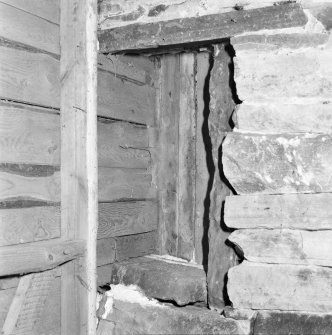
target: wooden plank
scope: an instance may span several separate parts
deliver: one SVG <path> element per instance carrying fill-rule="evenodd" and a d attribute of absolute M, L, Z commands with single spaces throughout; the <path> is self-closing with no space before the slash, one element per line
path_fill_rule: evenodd
<path fill-rule="evenodd" d="M 287 103 L 271 101 L 266 101 L 263 103 L 243 103 L 239 105 L 233 116 L 235 126 L 242 131 L 263 131 L 266 133 L 300 132 L 319 133 L 332 133 L 332 110 L 330 105 L 321 101 L 311 102 L 305 100 L 300 103 Z"/>
<path fill-rule="evenodd" d="M 116 259 L 116 242 L 114 238 L 102 238 L 97 241 L 97 266 L 101 266 L 109 264 L 114 263 Z"/>
<path fill-rule="evenodd" d="M 53 175 L 42 177 L 44 176 L 36 176 L 28 177 L 12 173 L 0 172 L 0 201 L 10 200 L 10 198 L 18 198 L 40 200 L 54 202 L 60 202 L 60 173 L 56 171 Z"/>
<path fill-rule="evenodd" d="M 18 286 L 19 280 L 20 280 L 18 276 L 14 276 L 10 277 L 5 277 L 0 279 L 0 291 L 3 290 L 7 290 L 12 288 L 16 288 Z M 1 326 L 1 322 L 0 324 Z"/>
<path fill-rule="evenodd" d="M 306 134 L 282 134 L 278 135 L 240 134 L 233 133 L 228 135 L 223 143 L 223 166 L 225 175 L 238 194 L 266 193 L 270 194 L 291 193 L 305 193 L 328 192 L 332 190 L 330 159 L 332 152 L 331 146 L 332 138 L 328 135 Z"/>
<path fill-rule="evenodd" d="M 54 23 L 59 24 L 60 18 L 60 2 L 57 0 L 42 0 L 44 1 L 36 0 L 1 0 L 1 2 L 22 10 L 29 13 L 34 15 L 45 19 Z"/>
<path fill-rule="evenodd" d="M 157 229 L 158 217 L 158 207 L 156 202 L 150 201 L 133 201 L 129 202 L 103 203 L 99 203 L 98 233 L 97 236 L 98 239 L 118 236 L 129 235 L 152 231 Z"/>
<path fill-rule="evenodd" d="M 59 86 L 60 82 L 59 75 L 59 62 L 55 59 L 45 54 L 24 51 L 0 46 L 0 71 L 1 75 L 0 84 L 0 97 L 5 99 L 21 101 L 34 104 L 58 108 L 60 98 L 59 94 L 60 90 Z"/>
<path fill-rule="evenodd" d="M 206 118 L 207 109 L 205 105 L 206 91 L 205 93 L 208 78 L 210 65 L 210 54 L 206 52 L 197 53 L 197 59 L 196 88 L 197 114 L 196 141 L 196 170 L 195 213 L 195 262 L 199 264 L 206 264 L 207 258 L 207 222 L 206 218 L 207 214 L 205 210 L 205 202 L 209 181 L 209 174 L 206 156 L 206 141 L 205 134 L 207 125 Z"/>
<path fill-rule="evenodd" d="M 97 5 L 95 0 L 61 0 L 60 4 L 61 14 L 60 31 L 61 59 L 60 66 L 61 88 L 61 205 L 61 234 L 64 239 L 83 239 L 86 250 L 84 257 L 65 267 L 62 275 L 61 290 L 61 334 L 71 334 L 94 335 L 96 330 L 96 245 L 98 205 L 97 136 Z"/>
<path fill-rule="evenodd" d="M 134 258 L 155 253 L 156 249 L 156 240 L 157 236 L 155 231 L 151 232 L 134 235 L 128 236 L 116 237 L 116 261 L 122 261 L 130 258 Z"/>
<path fill-rule="evenodd" d="M 328 193 L 321 193 L 319 194 L 297 194 L 265 195 L 235 196 L 226 197 L 225 208 L 225 222 L 228 227 L 240 229 L 247 228 L 265 228 L 274 229 L 283 228 L 309 230 L 319 230 L 332 229 L 332 209 L 330 205 L 332 202 L 332 194 Z"/>
<path fill-rule="evenodd" d="M 240 265 L 233 268 L 228 272 L 228 294 L 234 308 L 263 309 L 267 310 L 274 309 L 289 311 L 301 311 L 329 313 L 331 311 L 332 297 L 332 289 L 330 284 L 332 276 L 332 269 L 325 267 L 290 265 L 276 265 L 253 263 L 245 261 Z"/>
<path fill-rule="evenodd" d="M 156 92 L 155 89 L 147 85 L 140 85 L 117 77 L 109 72 L 103 71 L 98 71 L 98 115 L 101 116 L 150 125 L 154 125 L 154 120 Z"/>
<path fill-rule="evenodd" d="M 0 2 L 0 10 L 1 16 L 0 25 L 1 37 L 14 42 L 18 42 L 26 45 L 58 55 L 60 52 L 60 47 L 59 26 L 42 18 L 16 8 L 11 5 L 4 4 L 3 2 Z"/>
<path fill-rule="evenodd" d="M 196 112 L 195 89 L 195 57 L 193 53 L 184 53 L 180 55 L 180 69 L 179 126 L 178 173 L 177 208 L 178 220 L 177 257 L 183 258 L 191 261 L 194 257 L 195 249 L 195 203 L 196 153 Z"/>
<path fill-rule="evenodd" d="M 46 301 L 49 295 L 49 292 L 55 278 L 55 270 L 54 270 L 28 275 L 21 278 L 20 282 L 8 313 L 3 329 L 4 334 L 14 334 L 34 332 L 36 330 L 36 326 L 40 321 Z"/>
<path fill-rule="evenodd" d="M 60 237 L 60 208 L 55 206 L 49 206 L 43 207 L 39 206 L 37 207 L 4 209 L 0 209 L 0 246 L 10 245 L 51 239 Z"/>
<path fill-rule="evenodd" d="M 99 170 L 98 180 L 99 186 L 98 198 L 100 202 L 107 202 L 124 200 L 147 199 L 152 199 L 156 197 L 156 188 L 151 184 L 152 180 L 151 174 L 145 170 L 141 169 L 123 169 L 103 168 Z"/>
<path fill-rule="evenodd" d="M 214 309 L 220 310 L 224 308 L 225 304 L 224 289 L 225 291 L 225 277 L 229 268 L 235 264 L 235 253 L 229 246 L 225 244 L 229 234 L 223 223 L 222 208 L 225 197 L 231 193 L 229 185 L 223 175 L 222 168 L 220 164 L 220 146 L 226 135 L 231 129 L 229 120 L 235 104 L 230 86 L 231 76 L 230 70 L 232 65 L 231 57 L 227 51 L 227 44 L 216 44 L 214 47 L 214 62 L 211 71 L 208 86 L 210 96 L 209 105 L 209 111 L 207 117 L 208 126 L 204 129 L 207 134 L 206 151 L 210 177 L 206 198 L 207 214 L 206 222 L 207 228 L 205 232 L 205 238 L 204 242 L 209 245 L 205 255 L 204 265 L 207 266 L 207 279 L 209 306 Z"/>
<path fill-rule="evenodd" d="M 144 127 L 143 127 L 122 122 L 114 122 L 108 123 L 102 122 L 98 122 L 98 167 L 113 167 L 136 168 L 148 168 L 151 162 L 151 155 L 149 149 L 149 143 L 148 130 Z"/>
<path fill-rule="evenodd" d="M 85 250 L 84 242 L 78 240 L 65 242 L 57 240 L 53 240 L 51 241 L 36 242 L 31 244 L 18 245 L 2 247 L 0 249 L 0 276 L 42 271 L 53 268 L 63 263 L 76 258 L 82 256 Z"/>
<path fill-rule="evenodd" d="M 331 266 L 332 262 L 332 231 L 306 231 L 282 229 L 266 230 L 268 229 L 246 229 L 236 231 L 231 234 L 228 239 L 240 249 L 244 255 L 245 259 L 253 262 L 275 264 L 297 264 L 310 265 Z"/>
<path fill-rule="evenodd" d="M 0 162 L 13 163 L 37 164 L 60 165 L 60 120 L 59 115 L 47 113 L 49 110 L 26 106 L 27 105 L 0 102 L 0 152 L 1 150 Z"/>
<path fill-rule="evenodd" d="M 158 127 L 159 131 L 157 159 L 159 159 L 158 176 L 160 211 L 161 254 L 168 254 L 173 256 L 177 256 L 177 238 L 178 230 L 177 207 L 177 184 L 178 162 L 178 132 L 180 75 L 180 66 L 179 55 L 163 55 L 161 58 L 160 81 L 160 115 L 158 115 Z"/>
<path fill-rule="evenodd" d="M 199 17 L 193 17 L 156 22 L 157 23 L 136 24 L 110 29 L 99 31 L 100 52 L 110 52 L 151 48 L 155 48 L 162 46 L 195 42 L 202 41 L 213 41 L 218 40 L 250 31 L 256 31 L 264 29 L 274 29 L 301 26 L 305 25 L 307 21 L 306 16 L 300 6 L 296 4 L 284 4 L 284 5 L 241 11 L 237 11 L 226 13 L 206 15 Z"/>

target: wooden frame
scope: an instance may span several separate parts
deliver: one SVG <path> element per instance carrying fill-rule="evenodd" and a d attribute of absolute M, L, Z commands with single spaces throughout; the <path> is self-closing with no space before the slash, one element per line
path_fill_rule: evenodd
<path fill-rule="evenodd" d="M 66 264 L 62 273 L 61 306 L 61 334 L 86 334 L 93 335 L 96 331 L 96 249 L 98 192 L 97 183 L 97 50 L 97 0 L 61 0 L 60 42 L 61 48 L 60 78 L 61 82 L 61 209 L 61 234 L 64 240 L 82 239 L 85 243 L 86 251 L 84 257 Z"/>

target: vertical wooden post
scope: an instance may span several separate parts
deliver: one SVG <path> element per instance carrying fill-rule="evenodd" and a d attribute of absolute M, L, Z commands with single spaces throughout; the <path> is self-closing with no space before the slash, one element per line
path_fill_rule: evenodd
<path fill-rule="evenodd" d="M 61 37 L 60 41 L 61 51 L 60 77 L 61 83 L 61 212 L 62 238 L 67 240 L 82 239 L 86 241 L 86 252 L 83 258 L 65 265 L 62 276 L 61 331 L 63 335 L 85 334 L 94 335 L 96 327 L 95 309 L 96 293 L 96 245 L 98 192 L 97 187 L 97 119 L 96 111 L 97 79 L 97 13 L 97 0 L 61 0 L 61 18 L 60 25 Z"/>

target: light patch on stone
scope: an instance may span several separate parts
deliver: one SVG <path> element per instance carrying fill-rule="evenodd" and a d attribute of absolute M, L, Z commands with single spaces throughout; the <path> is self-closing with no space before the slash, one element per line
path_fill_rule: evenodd
<path fill-rule="evenodd" d="M 173 264 L 177 264 L 183 266 L 187 266 L 203 269 L 203 266 L 194 262 L 188 262 L 187 260 L 180 258 L 175 257 L 170 255 L 147 255 L 146 258 L 156 259 L 157 260 L 162 261 Z"/>
<path fill-rule="evenodd" d="M 286 153 L 285 154 L 285 155 L 288 161 L 291 162 L 293 161 L 293 158 L 290 154 Z"/>
<path fill-rule="evenodd" d="M 299 138 L 297 137 L 289 139 L 281 137 L 278 137 L 276 140 L 278 143 L 282 145 L 286 148 L 288 148 L 290 146 L 295 147 L 299 146 L 301 142 Z"/>
<path fill-rule="evenodd" d="M 272 178 L 268 175 L 264 175 L 265 180 L 269 183 L 272 183 L 273 182 Z"/>
<path fill-rule="evenodd" d="M 327 32 L 323 24 L 319 21 L 311 14 L 310 10 L 304 9 L 304 11 L 308 19 L 308 21 L 304 29 L 306 33 L 327 33 Z"/>

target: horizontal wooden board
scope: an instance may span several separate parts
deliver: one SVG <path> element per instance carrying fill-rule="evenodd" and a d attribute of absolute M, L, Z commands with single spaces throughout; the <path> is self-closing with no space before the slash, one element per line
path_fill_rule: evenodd
<path fill-rule="evenodd" d="M 39 207 L 0 209 L 0 246 L 18 244 L 43 240 L 54 239 L 52 238 L 60 237 L 60 208 L 56 206 L 38 207 Z"/>
<path fill-rule="evenodd" d="M 152 23 L 139 23 L 111 29 L 100 30 L 99 34 L 100 52 L 111 52 L 137 49 L 156 48 L 161 46 L 188 43 L 202 41 L 214 41 L 240 34 L 247 31 L 255 31 L 265 29 L 272 29 L 302 26 L 308 21 L 302 9 L 296 4 L 289 4 L 280 6 L 272 6 L 264 8 L 243 11 L 240 10 L 227 13 L 206 15 L 199 17 L 192 17 L 181 19 L 168 20 Z"/>
<path fill-rule="evenodd" d="M 59 25 L 55 24 L 40 17 L 31 14 L 26 11 L 21 10 L 9 5 L 0 2 L 1 21 L 0 22 L 0 36 L 8 40 L 21 43 L 42 50 L 58 55 L 60 54 L 60 32 Z"/>
<path fill-rule="evenodd" d="M 300 264 L 309 265 L 332 266 L 332 231 L 306 231 L 283 229 L 276 229 L 272 230 L 262 229 L 245 229 L 233 232 L 228 239 L 240 249 L 248 261 L 265 263 L 284 264 Z"/>
<path fill-rule="evenodd" d="M 134 235 L 129 236 L 117 237 L 116 240 L 116 260 L 121 261 L 132 258 L 151 254 L 155 253 L 157 247 L 156 245 L 157 235 L 156 231 L 151 232 Z"/>
<path fill-rule="evenodd" d="M 149 148 L 149 142 L 148 129 L 144 127 L 130 124 L 123 122 L 114 122 L 108 123 L 98 122 L 98 167 L 139 168 L 148 168 L 151 162 L 151 156 Z"/>
<path fill-rule="evenodd" d="M 56 239 L 52 240 L 39 242 L 28 244 L 8 246 L 4 246 L 0 248 L 0 276 L 4 276 L 16 274 L 22 274 L 32 272 L 38 272 L 54 268 L 58 265 L 76 258 L 82 256 L 85 250 L 85 245 L 84 241 L 76 240 L 78 241 L 63 241 Z"/>
<path fill-rule="evenodd" d="M 156 197 L 156 188 L 152 184 L 152 178 L 151 173 L 141 169 L 121 169 L 103 168 L 98 171 L 99 195 L 99 202 L 107 202 L 125 200 L 132 199 L 130 200 L 141 199 L 151 199 Z"/>
<path fill-rule="evenodd" d="M 123 80 L 108 72 L 104 71 L 98 71 L 98 115 L 101 116 L 150 125 L 154 124 L 155 105 L 156 93 L 155 89 L 147 85 L 141 85 L 125 80 Z"/>
<path fill-rule="evenodd" d="M 315 102 L 306 102 L 305 100 L 300 103 L 289 103 L 266 101 L 263 103 L 241 103 L 233 115 L 233 120 L 236 128 L 242 131 L 258 131 L 266 133 L 291 132 L 329 133 L 332 133 L 332 110 L 331 103 L 319 101 Z"/>
<path fill-rule="evenodd" d="M 271 229 L 286 228 L 292 229 L 315 230 L 332 229 L 332 194 L 328 193 L 319 193 L 317 194 L 293 194 L 271 195 L 230 196 L 226 198 L 224 213 L 224 220 L 226 225 L 231 228 L 243 229 L 244 228 L 267 228 Z"/>
<path fill-rule="evenodd" d="M 332 289 L 331 285 L 332 275 L 332 269 L 324 267 L 292 265 L 276 265 L 253 263 L 245 261 L 240 265 L 232 268 L 228 273 L 228 295 L 234 308 L 263 309 L 267 310 L 274 309 L 290 311 L 330 312 L 332 307 Z"/>
<path fill-rule="evenodd" d="M 102 266 L 108 264 L 114 263 L 116 258 L 116 243 L 115 239 L 111 238 L 105 238 L 97 240 L 97 259 L 97 266 Z"/>
<path fill-rule="evenodd" d="M 234 77 L 236 83 L 237 93 L 241 100 L 252 101 L 274 98 L 278 98 L 283 102 L 305 97 L 312 98 L 320 97 L 322 99 L 330 100 L 332 97 L 331 91 L 332 81 L 332 69 L 328 65 L 332 56 L 332 52 L 328 49 L 317 52 L 317 48 L 305 49 L 301 49 L 291 52 L 287 49 L 278 51 L 259 51 L 259 48 L 251 50 L 236 50 L 235 46 L 236 57 L 234 59 L 235 72 Z"/>
<path fill-rule="evenodd" d="M 0 47 L 0 71 L 1 75 L 0 82 L 0 97 L 5 99 L 21 101 L 34 104 L 59 108 L 60 100 L 60 89 L 59 66 L 59 61 L 45 54 L 31 52 L 5 47 Z"/>
<path fill-rule="evenodd" d="M 60 1 L 58 0 L 5 0 L 1 0 L 1 2 L 22 10 L 29 13 L 34 15 L 45 19 L 54 23 L 59 24 L 60 18 Z"/>
<path fill-rule="evenodd" d="M 60 161 L 60 120 L 59 115 L 47 113 L 48 109 L 42 109 L 21 104 L 17 104 L 0 102 L 0 163 L 14 163 L 37 164 L 59 165 Z"/>
<path fill-rule="evenodd" d="M 150 201 L 132 201 L 130 202 L 103 203 L 99 203 L 98 235 L 97 239 L 103 238 L 135 234 L 152 231 L 157 229 L 158 217 L 158 206 L 156 202 Z"/>
<path fill-rule="evenodd" d="M 330 177 L 332 170 L 331 160 L 332 154 L 332 137 L 328 135 L 302 134 L 289 134 L 267 135 L 239 133 L 229 133 L 223 143 L 223 164 L 224 174 L 237 193 L 241 194 L 264 193 L 270 194 L 291 193 L 305 193 L 328 192 L 332 191 L 332 181 Z"/>

